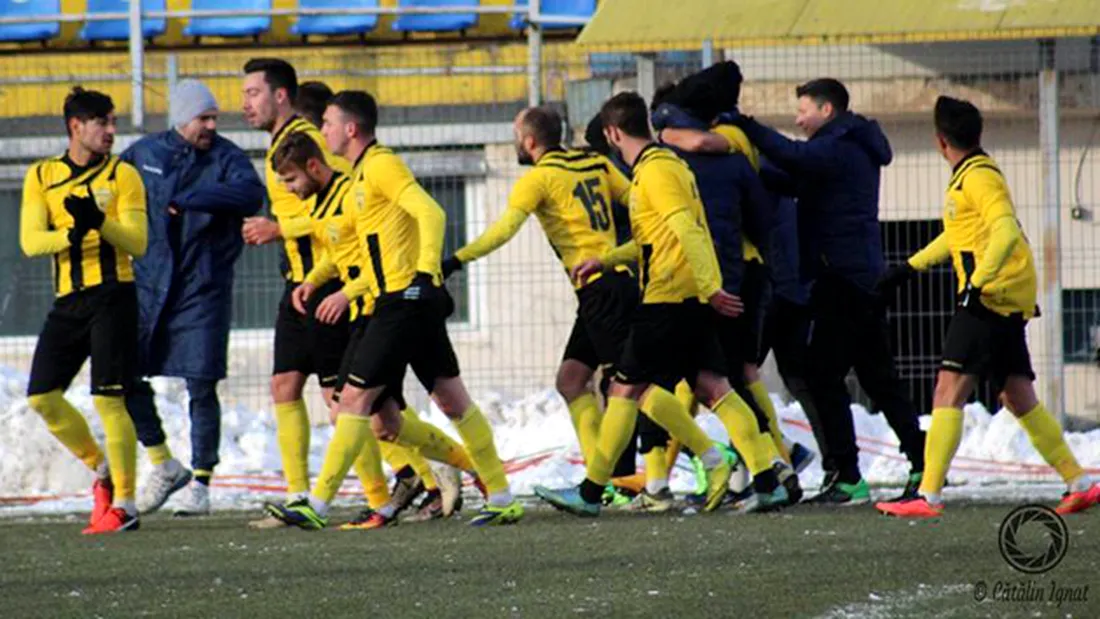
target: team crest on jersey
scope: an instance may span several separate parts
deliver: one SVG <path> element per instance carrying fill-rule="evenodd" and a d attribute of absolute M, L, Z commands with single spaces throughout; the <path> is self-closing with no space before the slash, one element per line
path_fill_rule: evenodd
<path fill-rule="evenodd" d="M 355 196 L 356 204 L 360 209 L 364 208 L 365 204 L 365 200 L 366 196 L 365 191 L 361 186 L 356 186 L 355 191 Z"/>
<path fill-rule="evenodd" d="M 109 203 L 113 198 L 113 192 L 108 188 L 98 188 L 93 191 L 93 196 L 99 209 L 105 212 L 108 208 Z"/>
<path fill-rule="evenodd" d="M 956 214 L 957 204 L 953 197 L 948 196 L 945 201 L 944 209 L 947 219 L 954 219 Z"/>
<path fill-rule="evenodd" d="M 340 234 L 339 227 L 335 224 L 331 223 L 327 225 L 327 231 L 330 243 L 334 244 L 338 243 Z"/>

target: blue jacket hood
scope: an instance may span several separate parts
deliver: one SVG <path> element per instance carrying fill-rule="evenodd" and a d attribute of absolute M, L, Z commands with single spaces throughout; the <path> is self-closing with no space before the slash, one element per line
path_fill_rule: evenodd
<path fill-rule="evenodd" d="M 886 166 L 892 162 L 892 150 L 885 134 L 877 122 L 858 114 L 846 112 L 823 126 L 811 139 L 828 136 L 853 142 L 860 146 L 877 166 Z"/>

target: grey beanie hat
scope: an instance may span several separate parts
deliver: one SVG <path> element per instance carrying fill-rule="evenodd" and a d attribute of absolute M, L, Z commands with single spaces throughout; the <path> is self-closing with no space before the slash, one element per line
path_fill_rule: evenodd
<path fill-rule="evenodd" d="M 185 125 L 195 118 L 208 110 L 218 109 L 217 103 L 211 91 L 202 82 L 192 79 L 180 80 L 170 95 L 171 105 L 170 126 L 175 127 Z"/>

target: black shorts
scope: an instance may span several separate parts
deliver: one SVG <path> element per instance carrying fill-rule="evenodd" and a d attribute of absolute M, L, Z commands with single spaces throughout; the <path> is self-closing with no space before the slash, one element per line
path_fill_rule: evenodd
<path fill-rule="evenodd" d="M 138 309 L 135 285 L 131 283 L 106 283 L 56 299 L 39 336 L 33 358 L 27 394 L 35 395 L 68 388 L 86 360 L 91 356 L 91 392 L 96 395 L 123 395 L 132 384 L 137 366 L 137 339 Z"/>
<path fill-rule="evenodd" d="M 743 363 L 762 364 L 767 355 L 763 335 L 767 307 L 771 304 L 772 286 L 768 269 L 763 263 L 754 260 L 745 262 L 744 274 L 739 295 L 744 305 L 744 313 L 737 318 L 741 323 L 740 330 L 741 346 L 743 353 Z"/>
<path fill-rule="evenodd" d="M 361 388 L 401 385 L 407 367 L 411 366 L 419 381 L 430 394 L 433 390 L 436 379 L 457 377 L 459 373 L 458 362 L 446 329 L 445 318 L 430 302 L 405 300 L 397 294 L 382 296 L 353 353 L 344 380 L 348 384 Z"/>
<path fill-rule="evenodd" d="M 360 317 L 350 325 L 348 341 L 341 360 L 338 379 L 336 384 L 334 396 L 338 402 L 340 393 L 346 383 L 346 378 L 351 367 L 356 351 L 370 321 L 370 317 Z M 404 409 L 407 405 L 403 397 L 403 383 L 404 373 L 402 372 L 401 379 L 389 385 L 381 397 L 376 398 L 371 412 L 377 412 L 388 398 L 392 398 L 396 403 L 399 409 Z"/>
<path fill-rule="evenodd" d="M 306 305 L 306 315 L 297 312 L 291 303 L 291 293 L 296 285 L 290 283 L 280 302 L 275 328 L 274 363 L 273 374 L 297 372 L 307 375 L 316 374 L 322 387 L 334 387 L 337 381 L 341 361 L 349 336 L 347 312 L 333 325 L 327 325 L 315 320 L 316 307 L 329 295 L 343 287 L 339 280 L 333 280 L 315 289 Z"/>
<path fill-rule="evenodd" d="M 563 355 L 563 360 L 576 360 L 593 369 L 602 366 L 612 366 L 606 373 L 614 374 L 613 365 L 620 359 L 629 331 L 630 315 L 638 304 L 639 291 L 637 281 L 627 272 L 612 272 L 577 291 L 578 302 L 577 315 Z"/>
<path fill-rule="evenodd" d="M 957 311 L 950 322 L 945 340 L 941 369 L 991 380 L 996 390 L 1002 389 L 1006 378 L 1012 376 L 1022 376 L 1031 380 L 1035 378 L 1026 341 L 1026 320 L 1020 315 L 1005 317 L 985 309 L 969 310 L 964 308 Z"/>
<path fill-rule="evenodd" d="M 715 314 L 714 323 L 714 330 L 720 344 L 728 371 L 739 376 L 743 374 L 745 363 L 755 363 L 759 344 L 752 339 L 760 333 L 754 331 L 744 315 L 731 318 Z"/>
<path fill-rule="evenodd" d="M 728 364 L 717 333 L 715 323 L 718 316 L 711 308 L 694 300 L 681 303 L 657 304 L 640 304 L 631 316 L 629 333 L 623 354 L 617 365 L 616 381 L 626 384 L 655 384 L 673 392 L 679 380 L 686 380 L 693 385 L 699 372 L 704 370 L 728 377 Z"/>

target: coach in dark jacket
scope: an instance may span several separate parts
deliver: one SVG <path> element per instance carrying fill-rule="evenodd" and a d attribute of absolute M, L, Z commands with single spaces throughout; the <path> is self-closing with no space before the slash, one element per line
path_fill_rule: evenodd
<path fill-rule="evenodd" d="M 142 138 L 123 153 L 122 158 L 137 167 L 146 187 L 150 239 L 145 256 L 134 263 L 140 311 L 139 346 L 142 375 L 186 378 L 190 401 L 192 464 L 198 484 L 185 502 L 199 512 L 207 510 L 206 485 L 219 456 L 220 410 L 215 384 L 226 376 L 234 265 L 242 250 L 241 224 L 244 217 L 254 215 L 263 204 L 264 188 L 248 156 L 239 147 L 216 133 L 217 105 L 210 91 L 200 82 L 185 79 L 172 91 L 172 129 Z M 171 493 L 185 485 L 192 475 L 170 455 L 148 383 L 141 382 L 127 402 L 141 441 L 156 467 L 138 499 L 141 511 L 157 510 Z"/>
<path fill-rule="evenodd" d="M 798 125 L 810 139 L 802 142 L 790 139 L 748 117 L 737 115 L 732 119 L 766 158 L 783 173 L 769 177 L 786 179 L 785 186 L 771 186 L 797 198 L 800 262 L 803 279 L 811 285 L 810 309 L 812 318 L 807 376 L 812 397 L 822 424 L 824 466 L 828 474 L 822 493 L 810 501 L 835 504 L 870 501 L 867 485 L 861 476 L 845 375 L 854 368 L 863 388 L 885 415 L 918 477 L 923 470 L 924 435 L 919 428 L 916 413 L 898 377 L 891 348 L 891 333 L 874 288 L 884 269 L 878 214 L 881 169 L 893 160 L 889 142 L 876 122 L 850 112 L 848 90 L 838 81 L 829 78 L 811 81 L 795 90 L 799 99 Z"/>

